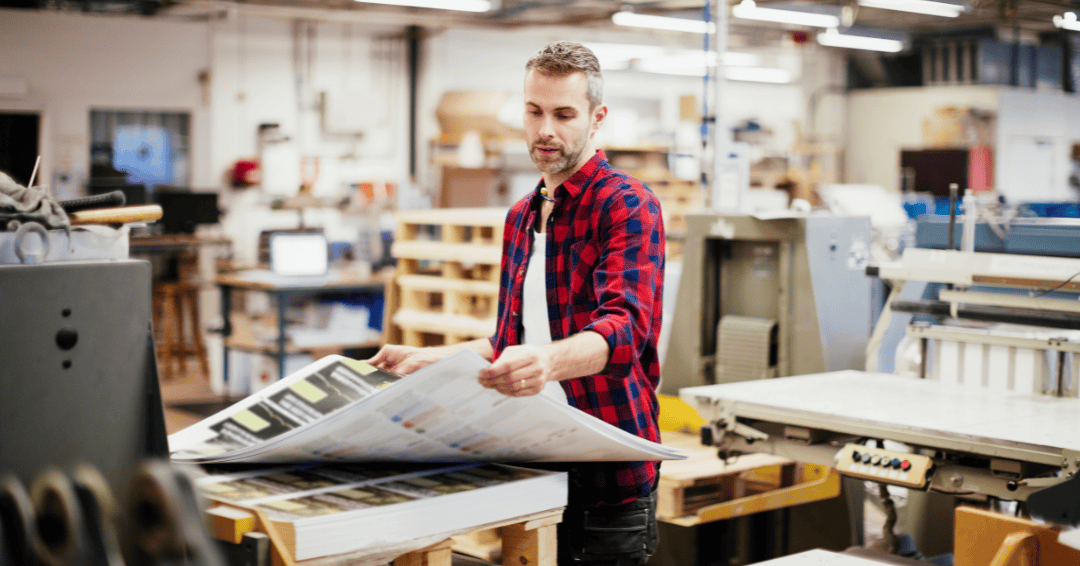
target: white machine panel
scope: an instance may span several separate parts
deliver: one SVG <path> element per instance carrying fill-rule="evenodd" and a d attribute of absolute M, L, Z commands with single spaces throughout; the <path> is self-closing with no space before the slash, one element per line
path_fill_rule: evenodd
<path fill-rule="evenodd" d="M 683 388 L 679 396 L 696 408 L 703 417 L 712 420 L 719 418 L 721 406 L 734 407 L 736 415 L 752 418 L 766 418 L 770 415 L 784 414 L 784 423 L 809 426 L 820 423 L 833 430 L 861 434 L 862 427 L 876 431 L 884 430 L 927 439 L 926 446 L 948 447 L 953 443 L 991 445 L 1026 450 L 1044 453 L 1065 450 L 1080 451 L 1080 399 L 992 390 L 928 380 L 850 370 L 846 371 L 748 382 Z"/>

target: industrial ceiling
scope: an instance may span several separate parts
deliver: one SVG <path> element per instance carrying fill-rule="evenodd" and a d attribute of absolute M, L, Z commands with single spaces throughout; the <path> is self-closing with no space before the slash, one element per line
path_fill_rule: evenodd
<path fill-rule="evenodd" d="M 296 10 L 299 17 L 306 10 L 316 19 L 338 19 L 365 20 L 381 23 L 438 27 L 483 27 L 514 28 L 555 25 L 612 29 L 611 15 L 625 9 L 644 14 L 700 18 L 705 0 L 625 0 L 621 2 L 606 0 L 493 0 L 493 10 L 483 13 L 473 13 L 400 7 L 345 0 L 0 0 L 0 7 L 75 10 L 94 12 L 138 14 L 165 17 L 212 18 L 228 9 L 273 9 Z M 918 34 L 968 33 L 976 28 L 1031 32 L 1055 31 L 1052 18 L 1068 11 L 1080 11 L 1080 0 L 967 0 L 968 9 L 955 19 L 859 6 L 855 0 L 814 0 L 808 3 L 839 8 L 849 6 L 847 25 L 903 31 Z M 772 32 L 805 29 L 795 26 L 729 18 L 729 33 L 733 36 L 760 34 L 764 29 Z M 759 7 L 782 4 L 791 5 L 791 0 L 758 0 Z M 740 0 L 722 0 L 723 4 L 733 5 Z"/>

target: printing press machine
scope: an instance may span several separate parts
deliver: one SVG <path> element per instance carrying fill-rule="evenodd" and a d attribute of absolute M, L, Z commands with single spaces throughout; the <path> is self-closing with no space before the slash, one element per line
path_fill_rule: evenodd
<path fill-rule="evenodd" d="M 219 548 L 210 539 L 189 477 L 169 463 L 151 327 L 151 272 L 149 262 L 128 259 L 128 212 L 119 207 L 116 214 L 103 214 L 103 224 L 48 230 L 33 222 L 12 222 L 0 235 L 0 395 L 0 565 L 20 566 L 196 564 L 214 566 L 223 564 Z"/>
<path fill-rule="evenodd" d="M 868 269 L 868 273 L 896 282 L 907 280 L 936 282 L 947 285 L 936 301 L 900 301 L 897 283 L 869 344 L 868 359 L 876 359 L 876 347 L 893 311 L 940 318 L 941 323 L 916 322 L 908 328 L 908 346 L 918 353 L 913 375 L 892 375 L 852 370 L 682 388 L 678 394 L 711 423 L 703 431 L 703 440 L 720 448 L 721 454 L 747 452 L 770 453 L 799 461 L 830 465 L 846 477 L 906 488 L 912 493 L 941 494 L 986 502 L 1013 501 L 1034 519 L 1066 527 L 1080 527 L 1080 366 L 1075 358 L 1080 349 L 1079 259 L 937 250 L 907 249 L 900 262 Z"/>

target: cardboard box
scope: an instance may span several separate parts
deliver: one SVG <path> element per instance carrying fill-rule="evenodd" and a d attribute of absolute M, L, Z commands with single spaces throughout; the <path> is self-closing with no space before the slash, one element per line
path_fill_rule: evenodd
<path fill-rule="evenodd" d="M 484 144 L 510 139 L 524 138 L 523 130 L 517 129 L 499 120 L 500 111 L 512 98 L 511 92 L 503 91 L 448 91 L 443 94 L 436 109 L 436 115 L 440 128 L 439 144 L 457 144 L 468 131 L 475 131 L 479 133 Z"/>

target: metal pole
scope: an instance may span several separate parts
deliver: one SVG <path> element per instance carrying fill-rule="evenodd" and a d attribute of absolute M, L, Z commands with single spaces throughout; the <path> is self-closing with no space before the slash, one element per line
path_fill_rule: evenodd
<path fill-rule="evenodd" d="M 728 8 L 726 2 L 718 3 L 711 1 L 715 23 L 715 28 L 713 45 L 716 55 L 715 73 L 713 77 L 713 105 L 712 136 L 714 149 L 712 166 L 713 170 L 711 189 L 713 199 L 712 208 L 719 209 L 720 185 L 723 173 L 729 163 L 729 133 L 725 124 L 722 107 L 722 97 L 724 82 L 724 68 L 723 55 L 726 51 L 727 38 Z"/>

